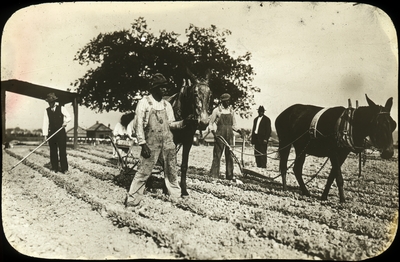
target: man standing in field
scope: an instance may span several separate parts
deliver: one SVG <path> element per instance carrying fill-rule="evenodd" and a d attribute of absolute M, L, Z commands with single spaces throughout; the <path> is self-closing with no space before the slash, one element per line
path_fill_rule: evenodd
<path fill-rule="evenodd" d="M 213 158 L 210 173 L 211 177 L 219 178 L 220 174 L 220 163 L 222 154 L 225 149 L 226 175 L 226 179 L 233 180 L 233 159 L 230 151 L 226 149 L 224 144 L 217 136 L 223 137 L 229 145 L 233 145 L 233 130 L 241 134 L 240 130 L 236 129 L 236 122 L 235 117 L 232 106 L 230 104 L 230 95 L 227 93 L 223 93 L 220 98 L 220 105 L 214 109 L 210 118 L 209 128 L 213 134 L 215 138 L 213 152 Z"/>
<path fill-rule="evenodd" d="M 175 121 L 174 113 L 171 104 L 162 98 L 168 83 L 165 77 L 161 74 L 157 73 L 151 79 L 150 95 L 144 97 L 138 102 L 136 110 L 135 126 L 138 143 L 141 147 L 140 167 L 133 180 L 125 200 L 125 207 L 139 205 L 143 197 L 146 182 L 151 175 L 152 170 L 158 159 L 162 157 L 164 164 L 165 185 L 169 195 L 173 198 L 177 198 L 181 196 L 181 191 L 177 177 L 177 161 L 175 147 L 173 140 L 173 135 L 170 129 L 183 128 L 183 121 Z"/>
<path fill-rule="evenodd" d="M 46 140 L 48 136 L 55 134 L 48 142 L 50 150 L 50 157 L 51 169 L 55 172 L 61 171 L 61 173 L 66 173 L 68 170 L 68 166 L 66 150 L 66 140 L 67 140 L 65 128 L 67 124 L 71 119 L 69 112 L 62 106 L 57 102 L 57 98 L 58 99 L 54 93 L 49 93 L 45 99 L 48 103 L 49 107 L 45 110 L 43 120 L 43 126 L 42 133 L 43 131 L 44 140 Z"/>
<path fill-rule="evenodd" d="M 258 117 L 254 118 L 251 139 L 251 144 L 255 146 L 254 153 L 257 166 L 261 168 L 266 168 L 267 164 L 267 151 L 268 141 L 270 137 L 271 133 L 271 122 L 268 117 L 264 115 L 265 110 L 263 106 L 258 107 Z"/>

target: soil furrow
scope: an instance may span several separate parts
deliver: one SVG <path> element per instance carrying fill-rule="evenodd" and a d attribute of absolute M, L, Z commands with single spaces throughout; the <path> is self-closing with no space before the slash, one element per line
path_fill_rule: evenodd
<path fill-rule="evenodd" d="M 308 255 L 279 244 L 272 240 L 266 239 L 259 240 L 243 231 L 238 231 L 233 225 L 222 222 L 212 221 L 179 208 L 167 202 L 151 198 L 145 198 L 143 205 L 145 207 L 137 210 L 129 211 L 123 207 L 122 202 L 125 190 L 114 186 L 114 192 L 106 192 L 99 190 L 108 186 L 99 184 L 106 183 L 77 170 L 71 170 L 74 175 L 67 176 L 57 175 L 36 163 L 47 162 L 42 156 L 33 155 L 34 162 L 26 161 L 29 166 L 36 169 L 45 176 L 50 178 L 58 185 L 63 187 L 71 194 L 84 200 L 92 205 L 93 209 L 105 212 L 110 219 L 117 219 L 119 223 L 131 227 L 141 229 L 157 239 L 177 252 L 183 254 L 185 258 L 207 259 L 220 257 L 225 258 L 235 258 L 243 256 L 245 258 L 292 257 L 307 258 Z M 275 247 L 285 251 L 277 253 L 264 247 Z M 214 235 L 207 234 L 211 228 L 218 229 L 218 233 Z M 175 223 L 183 219 L 186 223 Z M 166 223 L 168 227 L 164 228 Z"/>
<path fill-rule="evenodd" d="M 288 172 L 289 191 L 282 191 L 280 177 L 274 181 L 240 175 L 235 165 L 235 176 L 245 183 L 241 184 L 221 179 L 214 179 L 208 176 L 209 152 L 212 147 L 194 147 L 189 165 L 188 178 L 189 197 L 179 200 L 172 200 L 161 193 L 161 189 L 149 192 L 143 201 L 142 206 L 134 209 L 123 207 L 123 200 L 132 177 L 131 175 L 122 175 L 118 168 L 110 162 L 112 147 L 104 145 L 94 147 L 86 146 L 77 150 L 68 149 L 68 158 L 71 170 L 67 176 L 48 170 L 49 162 L 48 148 L 43 148 L 35 153 L 20 166 L 52 181 L 77 199 L 84 200 L 94 210 L 120 228 L 128 228 L 131 233 L 151 237 L 160 248 L 166 248 L 176 256 L 187 259 L 209 259 L 266 258 L 358 260 L 376 256 L 390 245 L 397 227 L 398 193 L 398 164 L 392 161 L 368 162 L 363 169 L 363 177 L 358 178 L 358 158 L 349 158 L 342 167 L 345 178 L 345 193 L 348 200 L 344 205 L 338 202 L 336 185 L 332 187 L 327 201 L 319 201 L 330 168 L 325 167 L 319 175 L 309 183 L 308 187 L 311 193 L 311 198 L 299 194 L 297 183 L 292 173 Z M 305 164 L 306 173 L 305 178 L 306 183 L 318 171 L 323 161 L 319 158 L 308 158 Z M 277 161 L 270 161 L 268 170 L 260 170 L 268 176 L 274 177 L 278 174 L 275 170 Z M 6 150 L 12 155 L 20 159 L 30 151 Z M 156 177 L 154 182 L 159 188 L 161 179 Z M 178 163 L 182 153 L 178 153 Z M 383 164 L 389 169 L 384 171 Z"/>

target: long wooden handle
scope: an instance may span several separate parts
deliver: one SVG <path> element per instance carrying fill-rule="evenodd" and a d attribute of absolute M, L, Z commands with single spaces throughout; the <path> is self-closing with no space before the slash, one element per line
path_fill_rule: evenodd
<path fill-rule="evenodd" d="M 63 126 L 59 129 L 44 141 L 37 147 L 33 150 L 27 155 L 12 167 L 9 171 L 9 172 L 11 171 L 18 165 L 28 157 L 39 148 L 48 141 L 63 128 L 65 127 Z"/>

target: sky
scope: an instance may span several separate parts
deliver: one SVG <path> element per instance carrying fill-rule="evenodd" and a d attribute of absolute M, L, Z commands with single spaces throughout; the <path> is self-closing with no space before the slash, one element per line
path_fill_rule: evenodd
<path fill-rule="evenodd" d="M 78 50 L 99 34 L 130 28 L 135 19 L 143 16 L 153 34 L 158 35 L 161 30 L 181 34 L 180 41 L 185 42 L 185 30 L 191 25 L 208 28 L 213 24 L 221 30 L 228 29 L 233 33 L 227 39 L 227 47 L 234 58 L 249 51 L 252 55 L 250 62 L 256 74 L 252 85 L 259 87 L 262 91 L 256 94 L 252 117 L 248 119 L 237 118 L 238 127 L 251 129 L 253 119 L 257 114 L 257 107 L 263 105 L 274 129 L 274 122 L 279 113 L 296 103 L 317 105 L 323 107 L 346 106 L 350 98 L 354 106 L 357 99 L 360 106 L 367 106 L 365 94 L 377 104 L 384 105 L 389 97 L 393 97 L 392 117 L 398 122 L 398 47 L 396 30 L 390 18 L 383 10 L 371 5 L 333 2 L 274 2 L 217 2 L 99 2 L 51 3 L 28 6 L 17 11 L 9 18 L 2 33 L 1 54 L 1 80 L 16 79 L 67 91 L 75 80 L 84 75 L 88 68 L 73 60 Z M 38 129 L 42 127 L 43 112 L 48 105 L 45 101 L 12 93 L 6 91 L 6 128 Z M 98 121 L 113 128 L 120 118 L 121 112 L 97 113 L 81 106 L 79 110 L 78 125 L 84 128 L 90 127 Z M 66 108 L 72 114 L 72 107 L 69 103 Z M 73 128 L 73 121 L 66 127 Z"/>

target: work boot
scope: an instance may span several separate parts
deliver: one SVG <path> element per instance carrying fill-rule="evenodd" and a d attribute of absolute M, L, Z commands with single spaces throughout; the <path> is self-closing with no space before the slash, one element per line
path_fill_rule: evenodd
<path fill-rule="evenodd" d="M 142 199 L 138 197 L 132 198 L 134 197 L 129 196 L 129 194 L 127 194 L 124 202 L 125 207 L 135 207 L 139 205 Z"/>

